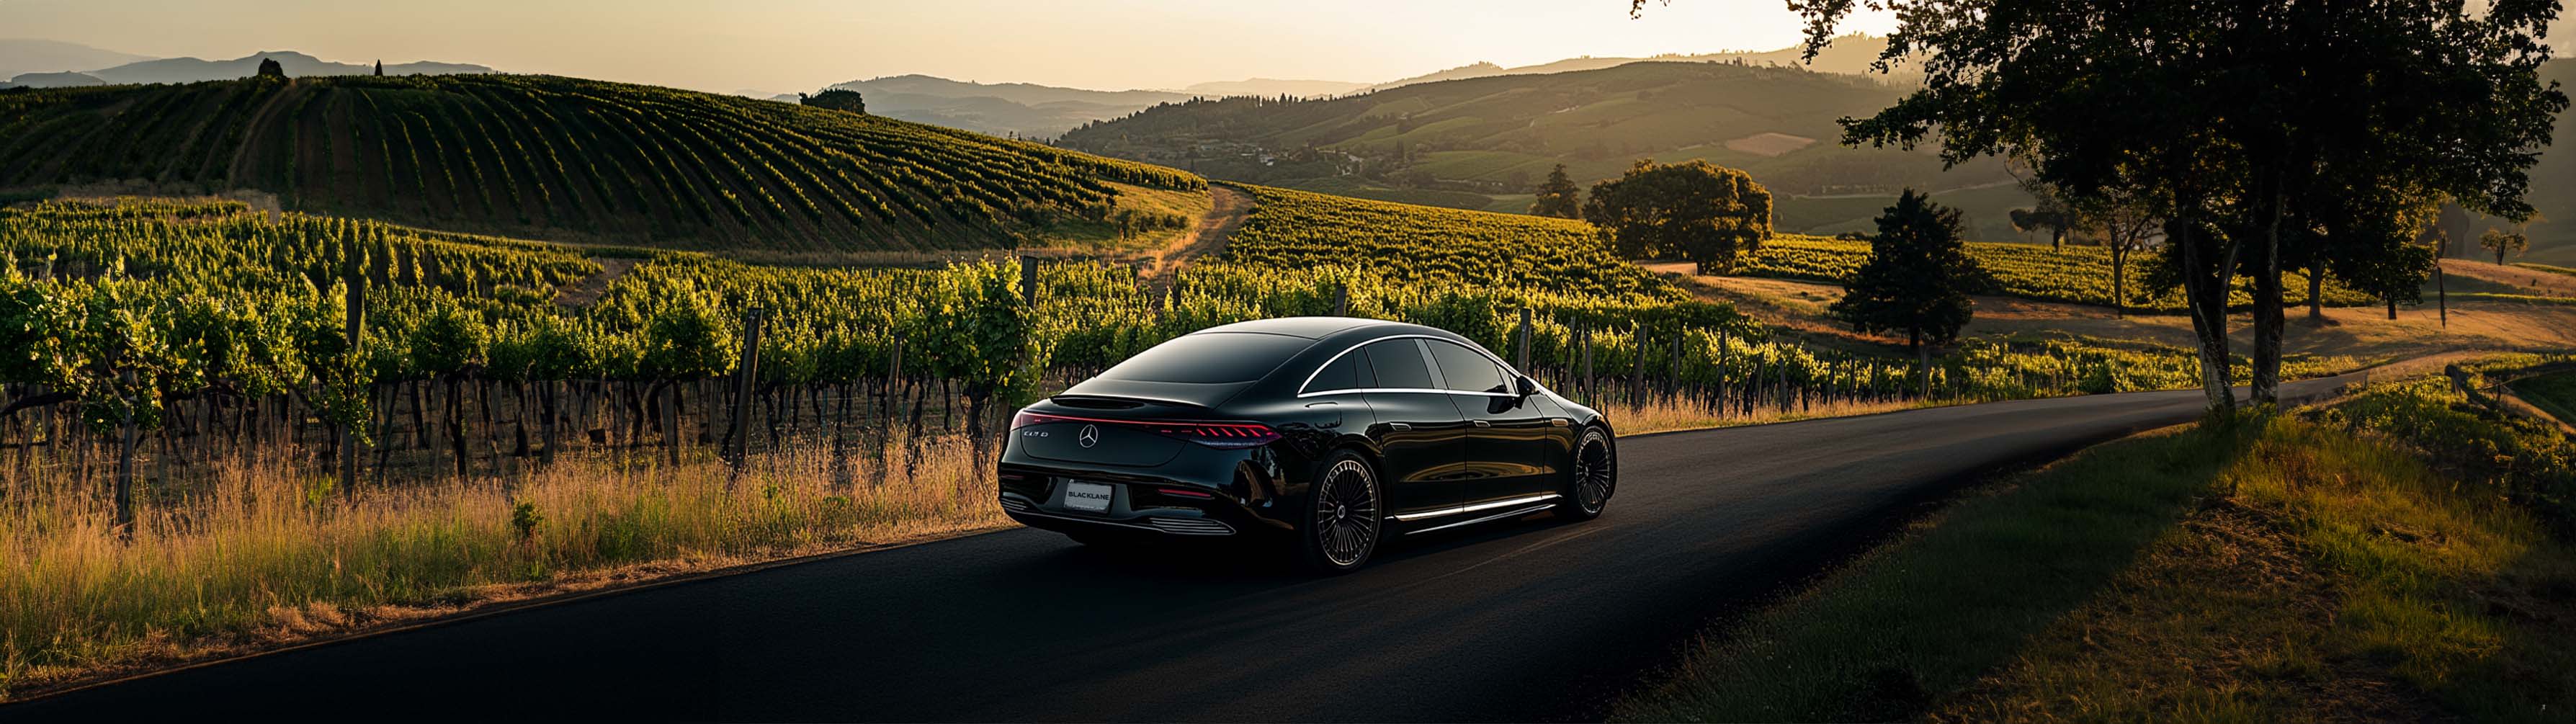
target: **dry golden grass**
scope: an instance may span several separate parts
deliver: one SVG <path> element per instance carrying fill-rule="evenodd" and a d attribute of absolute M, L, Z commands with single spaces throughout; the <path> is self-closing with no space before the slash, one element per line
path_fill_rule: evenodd
<path fill-rule="evenodd" d="M 0 518 L 0 674 L 10 696 L 194 660 L 284 645 L 453 613 L 491 604 L 624 585 L 767 560 L 910 541 L 996 527 L 1008 522 L 988 495 L 972 452 L 952 438 L 926 445 L 909 476 L 896 447 L 894 471 L 877 483 L 869 460 L 854 460 L 856 483 L 837 485 L 827 445 L 809 444 L 755 457 L 744 475 L 730 483 L 727 467 L 703 457 L 672 468 L 619 462 L 607 456 L 568 458 L 547 470 L 467 483 L 408 483 L 343 499 L 320 470 L 270 463 L 226 466 L 183 487 L 142 494 L 133 541 L 119 542 L 105 480 L 77 483 L 61 471 L 14 482 Z"/>
<path fill-rule="evenodd" d="M 1608 401 L 1592 406 L 1606 417 L 1621 435 L 1637 435 L 1650 433 L 1717 428 L 1880 413 L 1940 405 L 1944 403 L 1912 401 L 1818 403 L 1801 409 L 1784 411 L 1765 403 L 1749 416 L 1732 410 L 1711 411 L 1701 404 L 1689 401 L 1650 400 L 1642 405 L 1631 405 L 1624 402 Z"/>

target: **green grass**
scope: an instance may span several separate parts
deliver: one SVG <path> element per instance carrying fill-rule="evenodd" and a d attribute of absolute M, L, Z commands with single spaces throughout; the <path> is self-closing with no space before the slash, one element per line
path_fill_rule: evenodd
<path fill-rule="evenodd" d="M 1757 615 L 1739 628 L 1702 643 L 1672 677 L 1620 705 L 1616 719 L 1635 721 L 1881 720 L 1911 716 L 1935 693 L 1957 689 L 2018 650 L 2024 642 L 2120 571 L 2137 551 L 2161 534 L 2231 461 L 2243 442 L 2230 434 L 2188 431 L 2108 444 L 1960 504 L 1829 578 L 1817 588 Z"/>
<path fill-rule="evenodd" d="M 2562 721 L 2576 701 L 2576 631 L 2553 623 L 2575 615 L 2576 561 L 2552 520 L 2563 520 L 2570 444 L 2525 423 L 2466 409 L 2444 382 L 2379 386 L 2331 412 L 2248 421 L 2225 433 L 2194 429 L 2110 443 L 1968 499 L 1800 594 L 1694 647 L 1683 665 L 1620 703 L 1621 720 L 2170 720 L 2273 721 L 2287 719 L 2421 720 L 2455 715 L 2482 721 Z"/>
<path fill-rule="evenodd" d="M 2572 276 L 2576 276 L 2576 268 L 2572 268 L 2532 262 L 2515 262 L 2512 266 L 2545 272 Z"/>
<path fill-rule="evenodd" d="M 1347 177 L 1284 180 L 1273 183 L 1278 187 L 1371 200 L 1469 210 L 1499 211 L 1506 213 L 1525 213 L 1529 202 L 1524 200 L 1518 209 L 1495 209 L 1496 199 L 1488 195 L 1463 191 L 1391 187 Z"/>
<path fill-rule="evenodd" d="M 1970 242 L 1967 250 L 1994 277 L 1999 287 L 1993 293 L 2039 300 L 2110 306 L 2115 298 L 2110 254 L 2102 247 L 2069 245 L 2061 249 L 2033 244 Z M 1764 242 L 1760 250 L 1737 263 L 1736 275 L 1838 282 L 1853 275 L 1871 253 L 1870 242 L 1797 234 L 1779 234 Z M 2128 308 L 2179 312 L 2183 303 L 2180 292 L 2149 290 L 2140 278 L 2149 262 L 2142 253 L 2131 255 L 2126 290 Z M 2323 291 L 2328 306 L 2367 306 L 2375 301 L 2329 278 Z M 2285 274 L 2285 295 L 2293 305 L 2305 303 L 2307 285 L 2295 274 Z M 2250 282 L 2241 276 L 2231 304 L 2238 306 L 2250 304 Z"/>
<path fill-rule="evenodd" d="M 2448 297 L 2453 300 L 2470 301 L 2513 302 L 2533 305 L 2554 306 L 2576 306 L 2576 297 L 2568 297 L 2489 292 L 2449 292 Z"/>
<path fill-rule="evenodd" d="M 2517 381 L 2511 386 L 2520 397 L 2568 424 L 2576 425 L 2576 372 L 2564 372 Z"/>

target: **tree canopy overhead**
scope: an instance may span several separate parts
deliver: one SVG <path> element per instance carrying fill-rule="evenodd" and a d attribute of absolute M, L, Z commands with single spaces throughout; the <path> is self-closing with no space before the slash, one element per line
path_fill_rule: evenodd
<path fill-rule="evenodd" d="M 2157 0 L 1786 0 L 1806 18 L 1809 55 L 1832 40 L 1840 22 L 1858 9 L 1891 11 L 1899 20 L 1879 64 L 1919 63 L 1923 85 L 1871 118 L 1844 119 L 1845 142 L 1903 146 L 1937 142 L 1943 160 L 1954 164 L 1990 154 L 2030 158 L 2035 176 L 2077 199 L 2115 193 L 2152 201 L 2200 340 L 2204 387 L 2213 409 L 2230 409 L 2226 301 L 2235 273 L 2254 274 L 2254 400 L 2269 403 L 2277 391 L 2282 330 L 2280 271 L 2300 252 L 2345 259 L 2340 269 L 2410 268 L 2386 233 L 2330 234 L 2331 229 L 2369 229 L 2397 210 L 2444 199 L 2513 221 L 2528 217 L 2527 173 L 2568 99 L 2535 72 L 2551 55 L 2539 40 L 2560 10 L 2557 0 L 2392 0 L 2293 0 L 2223 3 Z M 2344 191 L 2393 186 L 2404 189 L 2402 197 L 2356 199 Z"/>

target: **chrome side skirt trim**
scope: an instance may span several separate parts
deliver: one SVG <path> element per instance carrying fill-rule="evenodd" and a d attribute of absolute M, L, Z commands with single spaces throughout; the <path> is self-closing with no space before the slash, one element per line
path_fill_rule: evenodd
<path fill-rule="evenodd" d="M 1545 504 L 1540 504 L 1509 510 L 1502 513 L 1476 518 L 1408 532 L 1407 535 L 1426 533 L 1435 531 L 1524 515 L 1539 512 L 1547 509 L 1552 506 Z"/>
<path fill-rule="evenodd" d="M 1557 499 L 1562 496 L 1555 493 L 1546 493 L 1528 496 L 1487 502 L 1445 509 L 1392 516 L 1395 521 L 1404 522 L 1482 511 Z"/>

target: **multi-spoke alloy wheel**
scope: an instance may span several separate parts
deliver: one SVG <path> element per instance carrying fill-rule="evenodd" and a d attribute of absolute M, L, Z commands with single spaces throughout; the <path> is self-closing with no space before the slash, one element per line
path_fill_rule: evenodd
<path fill-rule="evenodd" d="M 1570 505 L 1565 509 L 1580 519 L 1590 519 L 1598 516 L 1615 490 L 1617 472 L 1609 435 L 1599 427 L 1587 429 L 1577 450 L 1566 494 Z"/>
<path fill-rule="evenodd" d="M 1314 485 L 1310 523 L 1305 532 L 1309 563 L 1323 570 L 1338 572 L 1359 567 L 1370 556 L 1378 540 L 1381 522 L 1380 488 L 1373 470 L 1366 460 L 1354 454 L 1345 453 L 1332 459 Z"/>

